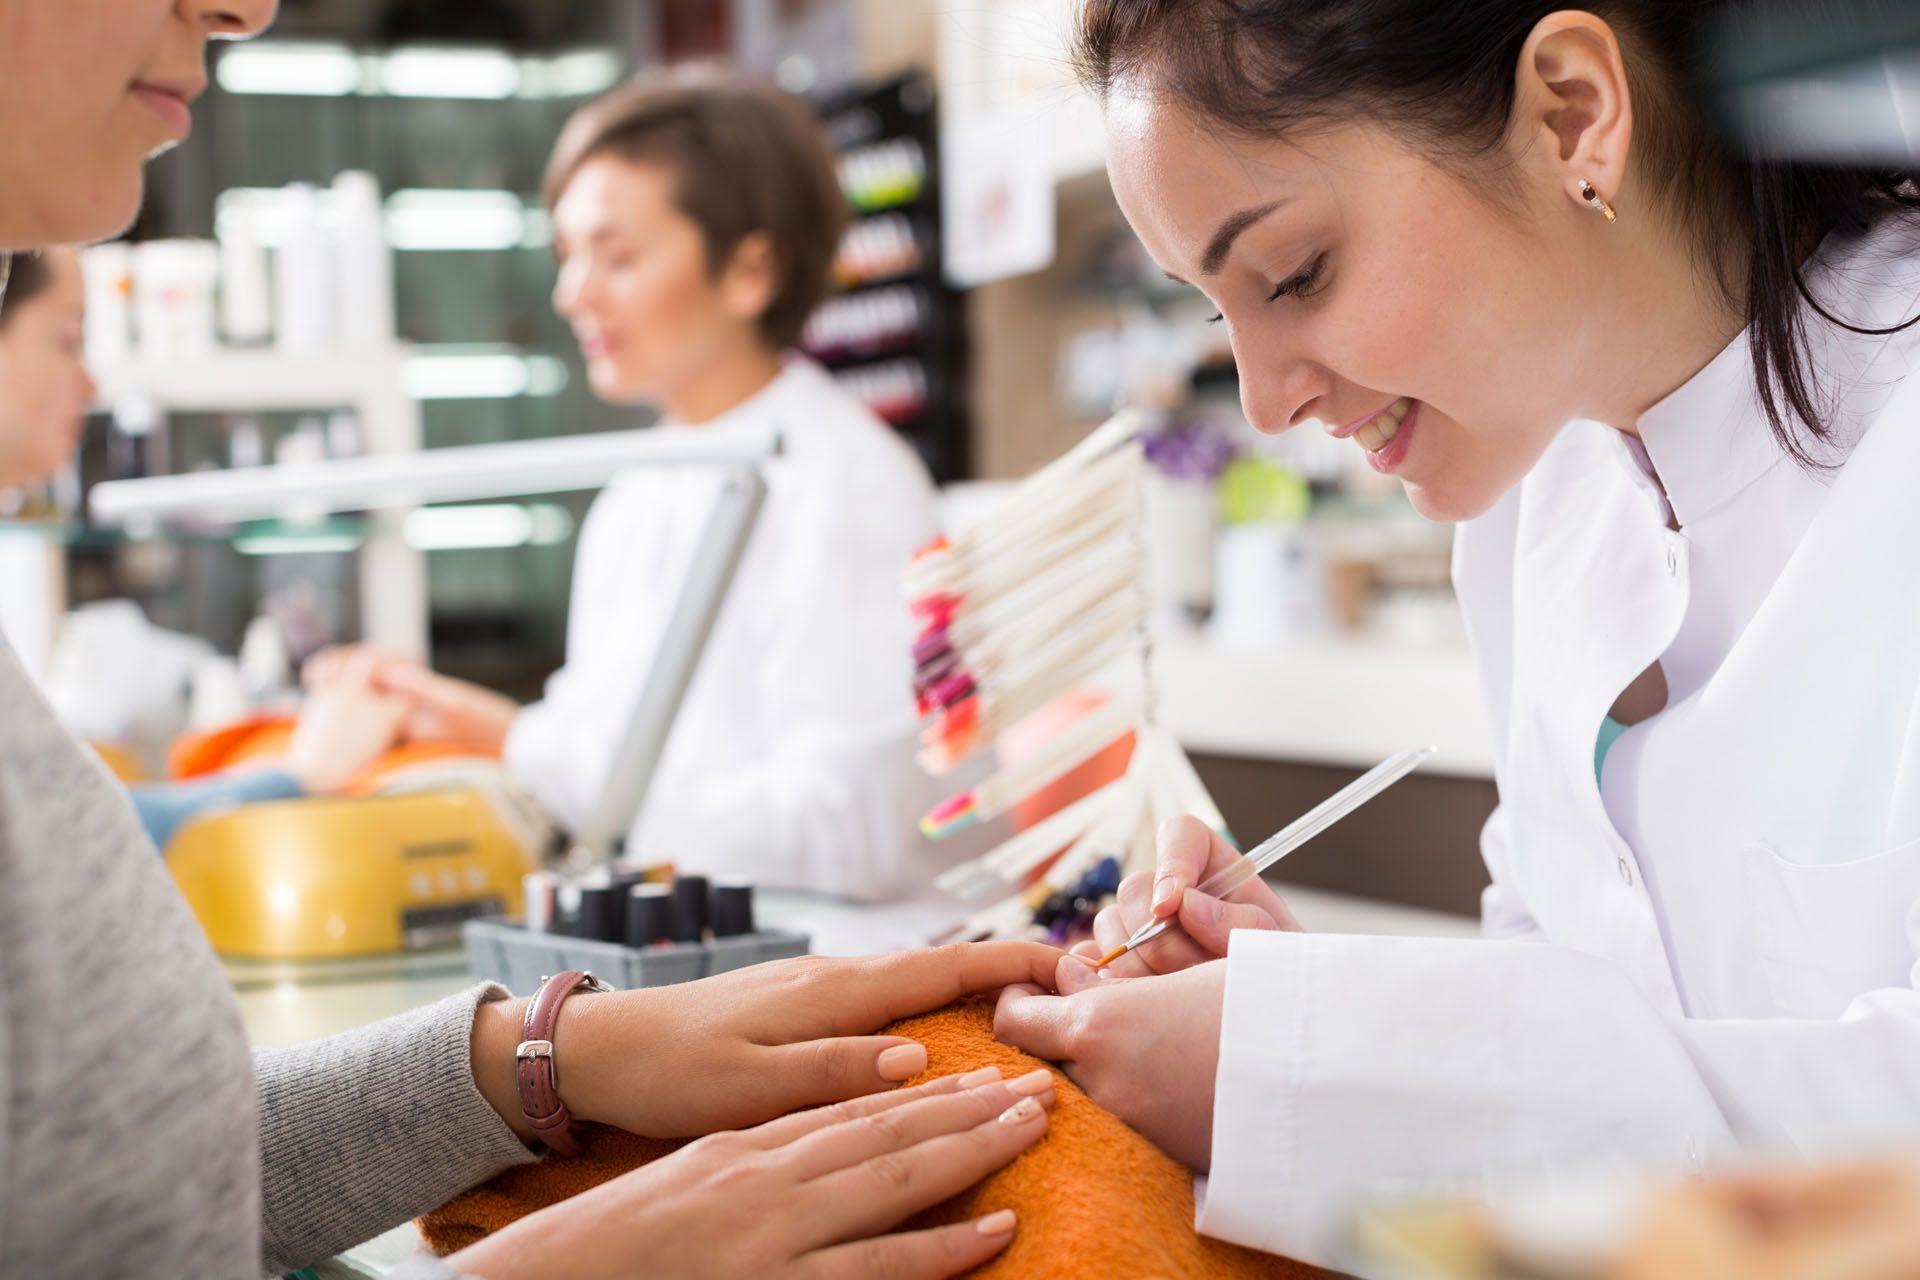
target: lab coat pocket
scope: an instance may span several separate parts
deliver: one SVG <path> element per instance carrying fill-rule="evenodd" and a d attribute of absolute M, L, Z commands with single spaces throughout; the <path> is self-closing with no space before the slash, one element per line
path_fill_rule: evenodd
<path fill-rule="evenodd" d="M 1911 986 L 1915 955 L 1914 934 L 1916 902 L 1920 902 L 1920 839 L 1869 856 L 1845 861 L 1797 861 L 1764 842 L 1745 848 L 1744 870 L 1768 987 L 1780 1016 L 1827 1019 L 1839 1016 L 1854 998 L 1876 989 Z"/>

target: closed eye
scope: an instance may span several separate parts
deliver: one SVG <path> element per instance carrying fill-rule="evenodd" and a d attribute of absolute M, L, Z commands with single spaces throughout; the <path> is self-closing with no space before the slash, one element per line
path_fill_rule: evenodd
<path fill-rule="evenodd" d="M 1323 279 L 1328 255 L 1322 252 L 1304 269 L 1275 286 L 1266 299 L 1270 303 L 1285 297 L 1306 298 L 1318 291 Z M 1223 318 L 1222 314 L 1217 313 L 1209 318 L 1208 323 L 1219 323 Z"/>

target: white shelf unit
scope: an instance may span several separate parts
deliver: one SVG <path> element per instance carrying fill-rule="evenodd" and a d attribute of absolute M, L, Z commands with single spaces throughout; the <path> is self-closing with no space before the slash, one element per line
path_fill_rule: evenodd
<path fill-rule="evenodd" d="M 161 359 L 143 358 L 98 373 L 101 403 L 111 409 L 139 401 L 158 414 L 185 412 L 257 412 L 346 409 L 357 415 L 367 456 L 388 457 L 418 452 L 422 437 L 420 405 L 406 392 L 403 377 L 407 349 L 401 344 L 312 355 L 287 354 L 268 348 L 219 349 Z M 428 644 L 428 605 L 424 558 L 402 535 L 406 507 L 384 507 L 372 513 L 360 560 L 360 610 L 365 640 L 401 652 L 425 656 Z"/>

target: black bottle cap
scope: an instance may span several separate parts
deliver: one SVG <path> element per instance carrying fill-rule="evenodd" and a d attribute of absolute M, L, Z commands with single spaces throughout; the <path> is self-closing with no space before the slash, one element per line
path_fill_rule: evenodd
<path fill-rule="evenodd" d="M 753 888 L 750 882 L 736 879 L 716 881 L 711 889 L 711 924 L 715 938 L 749 935 L 755 931 L 753 911 Z"/>
<path fill-rule="evenodd" d="M 584 882 L 580 885 L 578 915 L 573 932 L 580 937 L 615 942 L 621 941 L 624 929 L 624 912 L 619 890 L 610 880 L 602 879 Z"/>
<path fill-rule="evenodd" d="M 641 884 L 630 887 L 626 901 L 625 945 L 642 948 L 664 940 L 671 940 L 674 934 L 674 908 L 669 887 L 659 884 Z"/>
<path fill-rule="evenodd" d="M 680 877 L 673 883 L 672 896 L 674 907 L 674 940 L 684 942 L 699 942 L 703 940 L 708 921 L 709 880 L 704 876 L 690 875 Z"/>

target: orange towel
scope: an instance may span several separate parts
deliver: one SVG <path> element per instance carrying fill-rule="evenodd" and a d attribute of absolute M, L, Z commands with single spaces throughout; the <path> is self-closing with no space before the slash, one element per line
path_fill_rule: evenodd
<path fill-rule="evenodd" d="M 1020 1226 L 1010 1247 L 974 1275 L 993 1280 L 1036 1280 L 1080 1276 L 1133 1280 L 1149 1277 L 1217 1277 L 1223 1280 L 1303 1280 L 1326 1274 L 1300 1263 L 1196 1236 L 1191 1174 L 1058 1074 L 1049 1134 L 1040 1145 L 970 1191 L 918 1217 L 913 1227 L 948 1223 L 1011 1207 L 1019 1214 Z M 426 1215 L 419 1224 L 430 1248 L 448 1254 L 509 1223 L 674 1150 L 680 1143 L 634 1137 L 604 1129 L 589 1136 L 585 1155 L 516 1168 Z M 1042 1063 L 992 1038 L 992 1006 L 974 1002 L 898 1023 L 888 1033 L 913 1037 L 930 1051 L 927 1078 L 993 1065 L 1010 1079 Z"/>
<path fill-rule="evenodd" d="M 251 763 L 276 760 L 286 755 L 297 723 L 293 716 L 255 715 L 213 730 L 183 735 L 171 744 L 168 754 L 168 776 L 178 779 L 198 778 Z M 397 744 L 367 765 L 341 788 L 345 795 L 364 796 L 376 794 L 393 775 L 422 764 L 453 759 L 498 759 L 498 753 L 465 744 L 427 740 Z"/>

